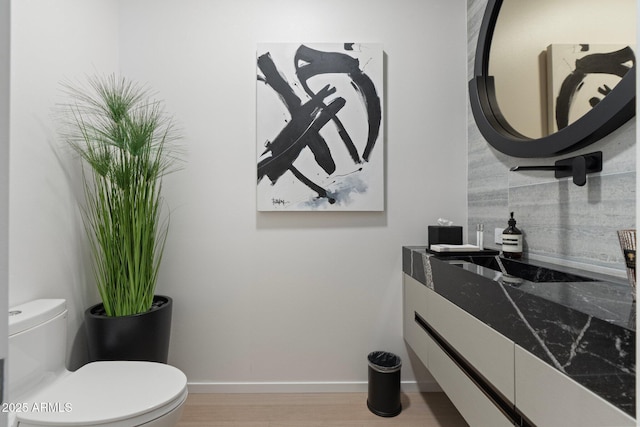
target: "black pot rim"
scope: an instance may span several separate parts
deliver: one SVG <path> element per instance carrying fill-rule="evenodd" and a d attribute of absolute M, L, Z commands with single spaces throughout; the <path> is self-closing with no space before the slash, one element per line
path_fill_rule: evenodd
<path fill-rule="evenodd" d="M 152 305 L 151 309 L 145 312 L 130 315 L 120 316 L 108 316 L 105 314 L 97 312 L 100 310 L 104 311 L 104 306 L 102 302 L 96 304 L 92 306 L 85 310 L 85 316 L 88 316 L 100 318 L 128 318 L 141 316 L 161 309 L 168 306 L 172 305 L 172 298 L 168 296 L 155 294 L 153 300 L 154 302 L 159 301 L 164 301 L 161 305 L 156 306 Z"/>

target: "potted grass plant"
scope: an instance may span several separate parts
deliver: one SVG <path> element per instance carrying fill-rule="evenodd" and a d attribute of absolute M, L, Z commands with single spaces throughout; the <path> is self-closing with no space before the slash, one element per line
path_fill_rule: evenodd
<path fill-rule="evenodd" d="M 82 159 L 82 173 L 84 188 L 83 221 L 90 243 L 95 281 L 102 302 L 86 310 L 85 317 L 90 360 L 148 360 L 166 363 L 170 336 L 172 301 L 170 297 L 154 294 L 168 230 L 168 216 L 163 213 L 162 178 L 181 164 L 175 142 L 180 138 L 174 130 L 173 120 L 164 111 L 163 104 L 155 99 L 147 87 L 114 75 L 104 77 L 91 77 L 85 85 L 64 84 L 64 91 L 71 101 L 62 105 L 62 137 Z"/>

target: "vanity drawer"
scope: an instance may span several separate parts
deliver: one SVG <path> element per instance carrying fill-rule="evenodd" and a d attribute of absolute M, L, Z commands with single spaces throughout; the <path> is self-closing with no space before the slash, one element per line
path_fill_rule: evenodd
<path fill-rule="evenodd" d="M 464 358 L 469 365 L 489 383 L 500 394 L 502 399 L 512 403 L 515 401 L 514 381 L 514 343 L 474 317 L 433 291 L 429 290 L 426 321 L 452 348 Z"/>
<path fill-rule="evenodd" d="M 636 426 L 636 421 L 631 417 L 562 373 L 558 371 L 527 351 L 516 345 L 515 352 L 516 405 L 519 411 L 537 426 L 562 427 L 594 427 L 613 426 L 617 427 Z"/>
<path fill-rule="evenodd" d="M 425 332 L 415 321 L 415 312 L 424 317 L 426 315 L 427 303 L 427 294 L 428 288 L 423 284 L 403 273 L 403 331 L 404 339 L 426 367 L 427 363 L 427 336 Z"/>
<path fill-rule="evenodd" d="M 484 427 L 488 426 L 495 427 L 514 427 L 513 423 L 486 395 L 458 366 L 441 348 L 432 338 L 427 335 L 423 339 L 428 342 L 429 370 L 444 391 L 471 427 Z"/>

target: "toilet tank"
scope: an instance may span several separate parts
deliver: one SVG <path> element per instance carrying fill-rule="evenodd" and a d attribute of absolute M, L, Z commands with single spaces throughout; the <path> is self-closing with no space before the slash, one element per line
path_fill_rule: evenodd
<path fill-rule="evenodd" d="M 37 391 L 60 375 L 65 372 L 67 315 L 66 302 L 62 299 L 39 299 L 9 309 L 9 336 L 8 375 L 8 401 L 11 402 Z"/>

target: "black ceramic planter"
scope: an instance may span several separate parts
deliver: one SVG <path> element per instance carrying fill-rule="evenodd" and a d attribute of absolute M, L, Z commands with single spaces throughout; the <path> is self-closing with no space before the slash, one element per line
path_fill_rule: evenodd
<path fill-rule="evenodd" d="M 165 296 L 155 295 L 152 307 L 148 312 L 129 316 L 113 317 L 105 315 L 102 303 L 93 306 L 85 311 L 85 321 L 90 361 L 121 360 L 135 360 L 167 363 L 170 334 L 172 310 L 172 298 Z"/>

